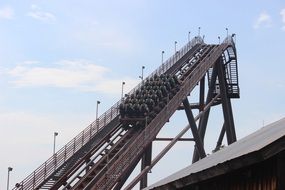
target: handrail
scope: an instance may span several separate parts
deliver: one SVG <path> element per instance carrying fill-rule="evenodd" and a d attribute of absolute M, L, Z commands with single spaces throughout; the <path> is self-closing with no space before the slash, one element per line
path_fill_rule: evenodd
<path fill-rule="evenodd" d="M 120 114 L 118 108 L 123 98 L 116 103 L 108 110 L 104 113 L 96 120 L 89 125 L 74 138 L 70 141 L 53 155 L 33 172 L 29 175 L 22 181 L 19 183 L 17 183 L 13 190 L 35 189 L 47 179 L 81 148 L 92 138 L 115 118 Z M 193 47 L 198 44 L 204 44 L 203 39 L 199 36 L 195 37 L 185 45 L 178 51 L 159 66 L 155 71 L 150 74 L 147 78 L 149 78 L 156 74 L 160 75 L 166 72 L 170 68 L 183 56 Z M 140 83 L 127 94 L 133 93 L 143 85 L 143 81 Z"/>
<path fill-rule="evenodd" d="M 229 35 L 223 40 L 222 44 L 226 44 L 231 45 L 234 49 L 235 47 L 235 43 L 233 39 L 233 35 Z"/>

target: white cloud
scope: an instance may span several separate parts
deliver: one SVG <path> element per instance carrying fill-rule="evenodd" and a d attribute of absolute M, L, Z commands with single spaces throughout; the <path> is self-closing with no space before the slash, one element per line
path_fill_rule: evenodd
<path fill-rule="evenodd" d="M 283 26 L 282 28 L 285 32 L 285 8 L 281 10 L 280 14 L 282 18 Z"/>
<path fill-rule="evenodd" d="M 132 29 L 128 29 L 131 27 L 127 25 L 118 24 L 115 20 L 112 24 L 95 20 L 87 21 L 81 21 L 79 22 L 75 20 L 73 28 L 66 28 L 65 34 L 69 35 L 73 43 L 79 43 L 79 46 L 82 46 L 86 48 L 93 49 L 101 48 L 107 49 L 114 50 L 126 53 L 127 52 L 131 52 L 138 51 L 139 45 L 134 48 L 134 44 L 140 43 L 136 37 L 132 33 Z M 63 44 L 69 43 L 68 41 Z"/>
<path fill-rule="evenodd" d="M 270 15 L 265 12 L 264 12 L 260 14 L 253 27 L 256 29 L 260 28 L 261 27 L 270 27 L 272 23 L 272 20 Z"/>
<path fill-rule="evenodd" d="M 110 71 L 108 68 L 96 65 L 88 61 L 84 60 L 64 60 L 56 63 L 48 67 L 44 67 L 37 64 L 20 64 L 15 67 L 11 69 L 6 69 L 6 71 L 13 79 L 12 83 L 17 87 L 45 86 L 65 88 L 72 88 L 83 91 L 96 91 L 105 93 L 118 94 L 121 92 L 121 82 L 124 80 L 126 83 L 125 88 L 126 92 L 128 91 L 138 83 L 138 80 L 129 78 L 113 79 L 109 78 L 108 73 Z M 25 61 L 25 63 L 37 63 L 39 62 L 33 61 Z"/>
<path fill-rule="evenodd" d="M 17 86 L 46 86 L 67 87 L 77 87 L 83 84 L 87 83 L 91 83 L 101 78 L 103 74 L 108 70 L 103 67 L 95 65 L 83 60 L 75 61 L 63 60 L 49 67 L 35 66 L 32 65 L 30 66 L 19 65 L 9 71 L 10 75 L 17 78 L 14 82 Z"/>
<path fill-rule="evenodd" d="M 40 63 L 39 61 L 31 60 L 27 60 L 21 63 L 24 65 L 32 65 Z"/>
<path fill-rule="evenodd" d="M 37 20 L 44 21 L 46 22 L 47 21 L 51 22 L 56 20 L 55 14 L 54 16 L 52 13 L 45 11 L 42 10 L 39 6 L 35 5 L 31 5 L 31 10 L 32 11 L 28 12 L 28 16 L 29 16 Z"/>
<path fill-rule="evenodd" d="M 0 19 L 12 19 L 14 16 L 14 11 L 11 7 L 7 6 L 0 8 Z"/>

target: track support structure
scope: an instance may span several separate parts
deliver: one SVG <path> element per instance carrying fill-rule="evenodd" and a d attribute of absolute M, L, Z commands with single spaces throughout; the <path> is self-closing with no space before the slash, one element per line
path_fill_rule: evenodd
<path fill-rule="evenodd" d="M 93 189 L 106 190 L 111 189 L 120 190 L 141 160 L 141 171 L 125 189 L 130 190 L 140 181 L 140 190 L 148 186 L 148 173 L 166 154 L 178 141 L 194 142 L 194 147 L 192 159 L 193 163 L 207 156 L 205 149 L 205 136 L 209 121 L 211 107 L 221 105 L 223 116 L 223 123 L 214 151 L 219 151 L 225 135 L 228 144 L 236 142 L 236 136 L 233 113 L 231 102 L 231 98 L 239 98 L 237 59 L 235 45 L 230 35 L 220 44 L 206 44 L 200 36 L 196 36 L 160 66 L 151 74 L 143 79 L 141 83 L 120 100 L 50 158 L 22 181 L 18 183 L 13 190 L 48 189 L 62 189 L 85 190 Z M 166 123 L 171 122 L 171 118 L 174 113 L 182 109 L 187 118 L 186 127 L 173 137 L 163 138 L 158 137 Z M 170 141 L 159 154 L 152 155 L 155 141 Z M 189 102 L 193 96 L 194 92 L 198 92 L 197 102 Z M 189 129 L 193 137 L 183 137 Z M 280 176 L 284 176 L 284 172 L 280 172 Z M 279 184 L 282 189 L 285 184 Z"/>

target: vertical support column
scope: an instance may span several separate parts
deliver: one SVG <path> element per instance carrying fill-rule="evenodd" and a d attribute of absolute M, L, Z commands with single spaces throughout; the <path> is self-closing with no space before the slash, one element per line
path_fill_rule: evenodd
<path fill-rule="evenodd" d="M 222 143 L 225 133 L 225 124 L 223 124 L 219 137 L 217 143 L 215 150 L 216 151 L 220 149 Z"/>
<path fill-rule="evenodd" d="M 215 84 L 216 84 L 217 72 L 217 68 L 215 63 L 213 70 L 211 78 L 208 92 L 207 96 L 206 103 L 207 104 L 211 101 L 214 96 Z M 210 111 L 210 109 L 206 111 L 201 118 L 199 123 L 199 127 L 198 129 L 201 137 L 203 141 L 205 134 L 206 130 L 206 126 L 207 124 Z"/>
<path fill-rule="evenodd" d="M 194 138 L 196 150 L 198 150 L 199 156 L 201 158 L 207 157 L 206 156 L 206 155 L 203 145 L 202 141 L 199 135 L 196 123 L 191 109 L 190 106 L 188 99 L 187 98 L 183 100 L 183 103 L 187 117 L 192 133 Z"/>
<path fill-rule="evenodd" d="M 232 126 L 232 133 L 234 140 L 234 142 L 237 141 L 235 129 L 234 120 L 232 108 L 231 101 L 231 100 L 228 96 L 227 100 L 228 108 L 229 108 L 229 112 L 231 115 L 231 117 L 230 118 L 233 125 Z"/>
<path fill-rule="evenodd" d="M 228 144 L 231 144 L 236 141 L 235 127 L 234 124 L 233 116 L 230 99 L 228 96 L 227 91 L 225 77 L 224 67 L 222 59 L 222 57 L 220 57 L 217 64 L 218 72 L 218 76 L 220 88 L 220 92 L 221 96 L 222 104 L 223 111 L 225 123 L 225 129 L 227 137 Z"/>
<path fill-rule="evenodd" d="M 204 105 L 205 107 L 204 103 L 205 104 L 204 100 L 205 92 L 205 75 L 200 81 L 200 90 L 199 105 L 199 110 L 200 112 L 204 110 Z"/>
<path fill-rule="evenodd" d="M 152 155 L 152 142 L 146 149 L 144 154 L 141 160 L 141 171 L 147 166 L 151 165 Z M 144 177 L 143 176 L 140 182 L 140 189 L 142 189 L 146 187 L 147 187 L 148 179 L 147 173 Z"/>
<path fill-rule="evenodd" d="M 206 132 L 206 128 L 208 121 L 210 110 L 211 108 L 208 109 L 208 110 L 204 112 L 204 113 L 201 117 L 199 121 L 199 125 L 198 129 L 199 135 L 202 141 L 202 143 L 204 142 L 205 132 Z M 216 63 L 213 68 L 213 70 L 209 86 L 209 89 L 207 94 L 206 105 L 211 101 L 214 96 L 214 91 L 216 82 L 217 74 L 217 70 Z M 194 150 L 192 162 L 193 163 L 199 160 L 198 152 L 195 150 Z"/>

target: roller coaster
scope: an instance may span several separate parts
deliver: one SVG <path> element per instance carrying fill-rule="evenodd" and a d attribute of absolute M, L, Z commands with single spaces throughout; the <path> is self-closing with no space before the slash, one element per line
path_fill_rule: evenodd
<path fill-rule="evenodd" d="M 53 190 L 62 189 L 82 190 L 99 189 L 132 189 L 139 181 L 141 190 L 147 186 L 147 176 L 152 167 L 156 164 L 177 141 L 181 140 L 186 131 L 191 130 L 193 136 L 191 140 L 195 143 L 192 163 L 205 157 L 204 140 L 211 107 L 221 105 L 223 113 L 224 123 L 221 127 L 220 133 L 215 150 L 219 150 L 225 135 L 228 144 L 235 142 L 236 138 L 231 99 L 240 97 L 238 78 L 237 56 L 233 36 L 228 36 L 221 44 L 206 44 L 200 36 L 196 36 L 172 56 L 162 64 L 136 87 L 93 122 L 57 152 L 22 181 L 16 184 L 13 190 L 49 189 Z M 177 110 L 184 110 L 189 123 L 175 138 L 169 138 L 169 143 L 153 160 L 152 155 L 152 144 L 157 138 L 159 132 Z M 199 103 L 189 103 L 188 97 L 194 88 L 199 88 Z M 141 160 L 141 172 L 128 184 L 124 184 L 129 176 Z M 198 114 L 194 117 L 192 110 L 198 109 Z"/>

